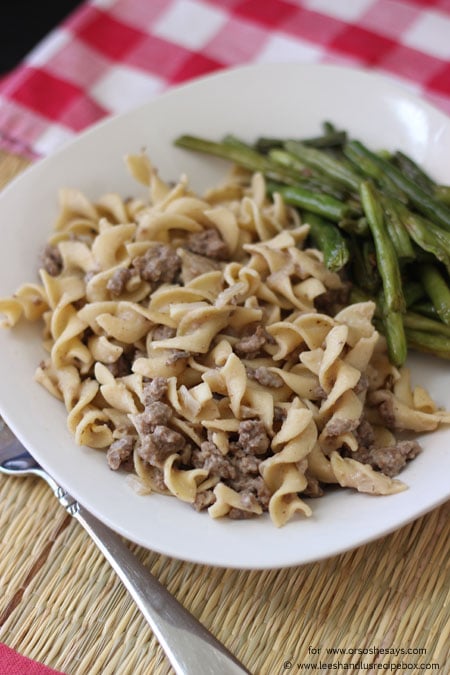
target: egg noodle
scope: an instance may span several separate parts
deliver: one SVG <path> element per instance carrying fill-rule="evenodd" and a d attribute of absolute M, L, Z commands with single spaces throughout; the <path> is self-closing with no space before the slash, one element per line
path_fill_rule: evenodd
<path fill-rule="evenodd" d="M 77 444 L 103 450 L 111 470 L 126 470 L 134 487 L 143 494 L 155 492 L 173 495 L 214 517 L 244 518 L 267 512 L 278 527 L 298 513 L 311 515 L 311 497 L 323 495 L 326 485 L 342 486 L 377 495 L 388 495 L 407 489 L 394 475 L 420 450 L 416 442 L 396 440 L 397 430 L 430 431 L 450 421 L 450 414 L 440 410 L 422 387 L 411 387 L 408 369 L 399 370 L 389 363 L 385 340 L 373 326 L 374 302 L 346 305 L 346 283 L 338 274 L 327 271 L 320 252 L 307 246 L 309 226 L 276 194 L 269 200 L 263 176 L 234 169 L 222 184 L 199 196 L 191 190 L 185 175 L 174 186 L 163 181 L 145 153 L 125 158 L 133 177 L 148 188 L 148 198 L 124 199 L 117 194 L 106 194 L 93 203 L 77 190 L 61 189 L 59 215 L 45 252 L 39 282 L 23 284 L 12 297 L 0 299 L 0 312 L 7 328 L 21 320 L 43 320 L 46 357 L 37 369 L 35 379 L 66 406 L 68 427 Z"/>

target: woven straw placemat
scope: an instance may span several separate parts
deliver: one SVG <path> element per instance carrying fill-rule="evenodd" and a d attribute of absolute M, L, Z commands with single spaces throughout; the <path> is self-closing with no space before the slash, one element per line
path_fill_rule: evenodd
<path fill-rule="evenodd" d="M 450 569 L 450 502 L 386 537 L 352 551 L 312 564 L 280 570 L 252 571 L 226 570 L 178 561 L 132 545 L 133 550 L 164 585 L 256 675 L 270 675 L 314 669 L 337 672 L 412 672 L 422 670 L 450 674 Z M 71 675 L 164 675 L 173 672 L 153 634 L 113 572 L 79 525 L 61 508 L 44 482 L 31 478 L 0 478 L 0 640 L 23 654 Z M 0 183 L 4 184 L 27 164 L 24 160 L 0 153 Z"/>

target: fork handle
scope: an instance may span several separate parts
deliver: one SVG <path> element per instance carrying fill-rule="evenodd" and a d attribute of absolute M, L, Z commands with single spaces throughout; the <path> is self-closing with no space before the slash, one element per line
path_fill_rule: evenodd
<path fill-rule="evenodd" d="M 249 671 L 190 613 L 173 596 L 147 569 L 128 548 L 119 536 L 90 513 L 74 501 L 70 505 L 66 503 L 66 508 L 80 523 L 91 537 L 122 581 L 149 624 L 165 652 L 177 675 L 210 675 L 215 672 L 224 675 L 250 675 Z"/>

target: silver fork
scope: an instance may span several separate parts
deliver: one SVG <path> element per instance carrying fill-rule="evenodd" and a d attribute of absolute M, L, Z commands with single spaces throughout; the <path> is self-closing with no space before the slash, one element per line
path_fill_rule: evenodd
<path fill-rule="evenodd" d="M 19 441 L 0 416 L 0 473 L 11 475 L 35 475 L 44 479 L 52 489 L 62 506 L 81 523 L 120 578 L 146 619 L 165 652 L 177 675 L 241 675 L 249 672 L 211 633 L 186 610 L 134 555 L 118 535 L 101 522 L 82 506 L 45 471 Z"/>

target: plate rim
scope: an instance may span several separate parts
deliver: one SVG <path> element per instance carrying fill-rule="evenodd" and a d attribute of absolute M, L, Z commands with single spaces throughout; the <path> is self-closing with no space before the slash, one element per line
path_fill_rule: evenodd
<path fill-rule="evenodd" d="M 247 64 L 221 70 L 199 77 L 167 90 L 146 102 L 124 113 L 107 117 L 93 125 L 79 135 L 65 143 L 55 152 L 32 165 L 6 186 L 0 197 L 0 210 L 1 212 L 4 195 L 20 189 L 21 181 L 30 181 L 35 174 L 44 171 L 47 165 L 64 156 L 71 147 L 78 145 L 81 141 L 86 142 L 102 128 L 112 127 L 117 121 L 133 116 L 137 111 L 149 109 L 158 101 L 167 101 L 185 91 L 194 90 L 199 87 L 207 86 L 224 78 L 240 77 L 257 71 L 279 69 L 287 65 L 300 71 L 325 70 L 349 74 L 358 78 L 370 79 L 384 87 L 388 87 L 394 92 L 423 107 L 432 114 L 440 116 L 445 124 L 449 124 L 450 120 L 445 113 L 426 100 L 403 87 L 393 79 L 378 72 L 336 64 L 302 64 L 290 63 Z M 277 564 L 263 562 L 259 565 L 234 564 L 208 561 L 204 557 L 184 556 L 178 553 L 158 549 L 148 543 L 130 535 L 129 531 L 111 522 L 105 514 L 101 514 L 90 505 L 89 510 L 116 531 L 138 544 L 162 554 L 191 562 L 222 567 L 232 567 L 242 569 L 272 569 L 308 563 L 350 550 L 380 538 L 416 519 L 444 503 L 450 497 L 450 493 L 431 505 L 415 511 L 411 516 L 404 517 L 402 521 L 367 535 L 367 538 L 332 551 L 324 551 L 322 555 L 306 556 L 300 561 L 288 558 Z M 2 415 L 20 439 L 29 439 L 28 434 L 24 434 L 6 408 Z M 43 466 L 51 472 L 45 458 L 37 457 Z M 269 527 L 274 528 L 273 524 L 269 522 Z M 0 405 L 3 410 L 2 401 Z"/>

